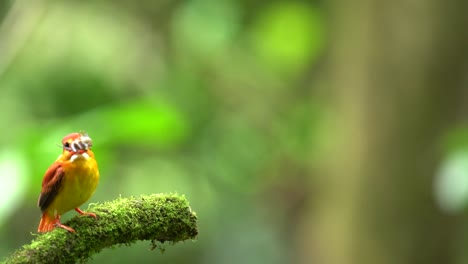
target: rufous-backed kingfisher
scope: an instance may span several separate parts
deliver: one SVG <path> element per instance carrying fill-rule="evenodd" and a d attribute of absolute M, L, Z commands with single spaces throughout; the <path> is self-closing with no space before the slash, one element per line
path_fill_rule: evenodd
<path fill-rule="evenodd" d="M 94 193 L 99 180 L 99 173 L 98 166 L 93 153 L 91 149 L 92 145 L 92 139 L 84 132 L 72 133 L 64 137 L 62 141 L 63 152 L 51 166 L 46 170 L 42 183 L 41 193 L 38 200 L 38 205 L 42 212 L 42 217 L 38 228 L 38 232 L 47 232 L 52 230 L 56 227 L 62 228 L 74 233 L 76 231 L 72 228 L 62 224 L 60 220 L 61 215 L 70 210 L 75 209 L 79 214 L 91 216 L 96 218 L 95 214 L 81 211 L 79 207 L 87 201 Z"/>

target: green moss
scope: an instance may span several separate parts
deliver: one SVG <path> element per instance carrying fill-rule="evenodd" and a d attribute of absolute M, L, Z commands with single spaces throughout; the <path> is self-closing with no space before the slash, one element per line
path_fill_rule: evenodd
<path fill-rule="evenodd" d="M 65 223 L 76 230 L 74 234 L 62 229 L 56 229 L 51 232 L 39 235 L 28 245 L 24 246 L 7 259 L 4 263 L 66 263 L 85 262 L 89 257 L 107 247 L 119 244 L 129 245 L 139 240 L 149 240 L 154 248 L 160 247 L 160 243 L 168 241 L 173 243 L 195 238 L 198 234 L 197 225 L 197 216 L 191 209 L 185 197 L 175 194 L 156 194 L 152 195 L 127 198 L 121 198 L 102 204 L 93 206 L 89 211 L 98 215 L 97 219 L 84 216 L 78 216 Z"/>

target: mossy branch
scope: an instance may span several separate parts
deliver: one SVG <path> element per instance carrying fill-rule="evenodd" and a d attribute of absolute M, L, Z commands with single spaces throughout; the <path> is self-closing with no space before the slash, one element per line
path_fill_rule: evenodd
<path fill-rule="evenodd" d="M 174 243 L 195 238 L 198 234 L 197 225 L 197 216 L 190 208 L 185 198 L 175 194 L 156 194 L 132 198 L 122 198 L 92 207 L 89 211 L 98 215 L 97 219 L 85 216 L 78 216 L 65 223 L 75 229 L 77 233 L 71 233 L 63 229 L 57 228 L 51 232 L 39 235 L 28 245 L 24 246 L 7 259 L 5 263 L 74 263 L 80 261 L 85 261 L 92 255 L 107 247 L 118 244 L 129 244 L 138 240 L 150 240 L 155 248 L 156 241 L 163 242 L 169 241 Z"/>

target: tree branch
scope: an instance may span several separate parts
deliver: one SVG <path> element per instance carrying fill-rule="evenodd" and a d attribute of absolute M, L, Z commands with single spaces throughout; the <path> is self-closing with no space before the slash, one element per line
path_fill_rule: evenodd
<path fill-rule="evenodd" d="M 97 214 L 97 219 L 86 216 L 78 216 L 65 223 L 75 229 L 75 234 L 59 228 L 47 233 L 39 235 L 28 245 L 24 246 L 7 259 L 5 263 L 73 263 L 79 261 L 85 261 L 92 255 L 107 247 L 118 244 L 124 244 L 128 245 L 138 240 L 150 240 L 154 248 L 157 240 L 162 243 L 166 241 L 177 242 L 194 238 L 198 235 L 196 214 L 191 210 L 185 197 L 174 194 L 153 194 L 155 195 L 127 198 L 121 198 L 95 206 L 89 211 Z"/>

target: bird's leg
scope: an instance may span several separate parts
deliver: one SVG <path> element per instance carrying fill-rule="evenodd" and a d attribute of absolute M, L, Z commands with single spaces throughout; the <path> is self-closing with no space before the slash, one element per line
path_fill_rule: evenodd
<path fill-rule="evenodd" d="M 56 216 L 55 221 L 55 226 L 59 228 L 62 228 L 72 233 L 75 233 L 75 230 L 72 228 L 68 226 L 64 225 L 60 222 L 60 216 Z"/>
<path fill-rule="evenodd" d="M 92 216 L 90 217 L 96 218 L 96 214 L 82 211 L 81 209 L 77 208 L 75 208 L 75 211 L 79 213 L 81 215 Z"/>

